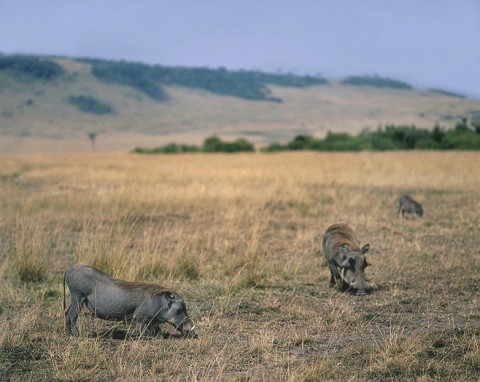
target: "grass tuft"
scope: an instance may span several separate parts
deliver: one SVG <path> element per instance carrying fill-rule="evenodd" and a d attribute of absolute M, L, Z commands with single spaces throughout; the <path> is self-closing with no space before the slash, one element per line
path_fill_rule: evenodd
<path fill-rule="evenodd" d="M 12 227 L 13 232 L 10 232 L 8 240 L 9 254 L 6 261 L 10 261 L 13 272 L 21 282 L 31 282 L 36 283 L 45 281 L 48 277 L 49 267 L 58 245 L 58 233 L 56 228 L 52 229 L 48 227 L 40 220 L 32 220 L 22 217 L 14 220 Z"/>

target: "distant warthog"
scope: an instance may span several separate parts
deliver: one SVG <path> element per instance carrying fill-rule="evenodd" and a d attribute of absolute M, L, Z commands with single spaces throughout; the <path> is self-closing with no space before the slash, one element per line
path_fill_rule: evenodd
<path fill-rule="evenodd" d="M 365 255 L 370 250 L 370 245 L 366 244 L 360 250 L 360 244 L 353 231 L 350 227 L 344 224 L 334 224 L 327 229 L 323 237 L 323 253 L 328 263 L 331 274 L 330 283 L 330 287 L 334 287 L 336 283 L 341 290 L 346 290 L 350 289 L 356 292 L 357 295 L 364 295 L 371 292 L 371 287 L 369 283 L 366 279 L 364 270 L 368 265 Z"/>
<path fill-rule="evenodd" d="M 414 217 L 418 217 L 416 216 L 422 217 L 423 215 L 423 210 L 421 205 L 417 202 L 407 195 L 404 195 L 399 198 L 398 203 L 398 215 L 400 218 L 400 214 L 404 217 L 405 217 L 405 213 L 408 213 L 413 214 Z"/>
<path fill-rule="evenodd" d="M 154 335 L 158 332 L 159 324 L 166 322 L 172 325 L 183 334 L 193 333 L 194 326 L 188 315 L 184 301 L 180 295 L 159 285 L 118 280 L 106 274 L 95 268 L 87 266 L 76 265 L 67 269 L 64 275 L 64 297 L 63 301 L 66 323 L 67 334 L 79 335 L 76 322 L 81 309 L 84 304 L 93 316 L 106 320 L 131 322 L 135 324 L 140 333 L 147 332 Z M 65 290 L 65 283 L 68 287 L 71 295 L 71 304 L 66 311 Z"/>

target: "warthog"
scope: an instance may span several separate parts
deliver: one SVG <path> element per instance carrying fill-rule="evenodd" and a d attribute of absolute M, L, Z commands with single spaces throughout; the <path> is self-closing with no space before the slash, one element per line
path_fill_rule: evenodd
<path fill-rule="evenodd" d="M 371 292 L 371 286 L 367 280 L 364 271 L 368 265 L 365 255 L 370 250 L 370 245 L 366 244 L 360 250 L 360 244 L 353 231 L 350 227 L 344 224 L 334 224 L 327 229 L 323 237 L 323 253 L 328 263 L 331 275 L 330 282 L 330 287 L 334 287 L 336 283 L 341 290 L 355 290 L 357 295 L 364 295 Z"/>
<path fill-rule="evenodd" d="M 64 292 L 63 301 L 66 323 L 67 334 L 79 335 L 76 322 L 81 309 L 84 304 L 93 316 L 106 320 L 132 322 L 141 333 L 158 334 L 159 324 L 166 322 L 172 325 L 183 334 L 193 333 L 194 326 L 188 315 L 184 301 L 180 295 L 159 285 L 136 282 L 123 281 L 112 277 L 93 267 L 78 265 L 74 265 L 65 271 L 63 284 Z M 66 283 L 71 293 L 71 304 L 66 310 L 65 291 Z"/>
<path fill-rule="evenodd" d="M 404 195 L 399 198 L 398 203 L 398 215 L 400 218 L 400 214 L 404 217 L 405 217 L 405 213 L 411 213 L 415 217 L 419 216 L 420 217 L 424 216 L 423 215 L 423 210 L 421 205 L 417 202 L 407 195 Z"/>

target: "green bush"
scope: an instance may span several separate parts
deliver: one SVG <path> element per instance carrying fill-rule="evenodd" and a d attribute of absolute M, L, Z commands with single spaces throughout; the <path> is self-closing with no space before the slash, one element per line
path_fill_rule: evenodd
<path fill-rule="evenodd" d="M 308 135 L 297 135 L 292 141 L 287 144 L 287 149 L 290 150 L 308 150 L 315 149 L 315 145 L 317 144 L 318 140 Z"/>
<path fill-rule="evenodd" d="M 396 148 L 394 142 L 389 138 L 383 136 L 379 134 L 378 134 L 371 137 L 372 149 L 375 150 L 382 151 L 391 150 L 395 150 Z"/>
<path fill-rule="evenodd" d="M 476 133 L 472 131 L 458 132 L 452 131 L 448 131 L 445 136 L 441 144 L 443 149 L 448 149 L 471 150 L 480 150 L 480 134 Z"/>
<path fill-rule="evenodd" d="M 202 151 L 205 152 L 218 152 L 223 151 L 223 146 L 224 144 L 219 137 L 214 136 L 205 139 L 202 147 Z"/>
<path fill-rule="evenodd" d="M 252 152 L 256 150 L 253 144 L 242 138 L 238 139 L 233 142 L 224 142 L 219 138 L 215 136 L 205 139 L 202 148 L 202 152 L 225 152 L 229 153 L 238 152 Z"/>
<path fill-rule="evenodd" d="M 132 152 L 139 154 L 168 154 L 187 153 L 192 153 L 201 151 L 198 146 L 182 144 L 179 145 L 175 143 L 169 143 L 167 145 L 151 149 L 144 148 L 140 147 L 135 148 Z"/>
<path fill-rule="evenodd" d="M 75 106 L 80 110 L 88 113 L 100 115 L 104 114 L 108 114 L 113 112 L 113 108 L 108 104 L 98 100 L 90 96 L 81 95 L 75 96 L 71 95 L 68 99 L 69 103 Z"/>
<path fill-rule="evenodd" d="M 277 142 L 272 142 L 274 143 L 270 143 L 268 146 L 261 148 L 262 153 L 263 152 L 278 152 L 287 150 L 286 146 Z"/>
<path fill-rule="evenodd" d="M 449 149 L 466 150 L 480 150 L 480 127 L 476 121 L 470 122 L 470 127 L 466 119 L 462 119 L 453 130 L 446 131 L 437 125 L 431 130 L 417 127 L 413 125 L 390 125 L 373 132 L 366 130 L 356 136 L 345 133 L 328 132 L 324 139 L 318 139 L 309 135 L 296 135 L 292 141 L 283 144 L 274 142 L 264 147 L 260 151 L 269 153 L 283 151 L 310 150 L 315 151 L 349 151 L 372 150 L 376 151 L 395 150 L 410 150 L 414 149 L 433 150 Z M 252 143 L 242 138 L 229 142 L 222 141 L 219 137 L 213 136 L 205 139 L 201 147 L 182 145 L 172 143 L 165 146 L 153 149 L 137 148 L 132 152 L 143 154 L 148 153 L 163 153 L 202 152 L 210 153 L 221 152 L 231 153 L 236 152 L 252 152 L 256 150 Z"/>

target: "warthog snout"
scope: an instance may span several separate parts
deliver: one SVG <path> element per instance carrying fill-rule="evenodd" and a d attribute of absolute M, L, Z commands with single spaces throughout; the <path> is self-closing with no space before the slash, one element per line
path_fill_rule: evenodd
<path fill-rule="evenodd" d="M 363 272 L 359 272 L 360 274 L 358 279 L 353 276 L 351 272 L 347 270 L 343 270 L 341 274 L 344 282 L 346 285 L 346 289 L 348 289 L 355 293 L 358 296 L 363 296 L 371 293 L 372 289 L 371 285 L 368 281 L 364 279 L 364 275 Z"/>
<path fill-rule="evenodd" d="M 357 289 L 356 294 L 358 296 L 364 296 L 371 293 L 372 289 L 369 285 L 368 287 L 367 287 L 363 289 Z"/>
<path fill-rule="evenodd" d="M 178 330 L 183 334 L 193 334 L 195 329 L 195 326 L 192 321 L 189 318 L 185 320 L 177 329 Z"/>

